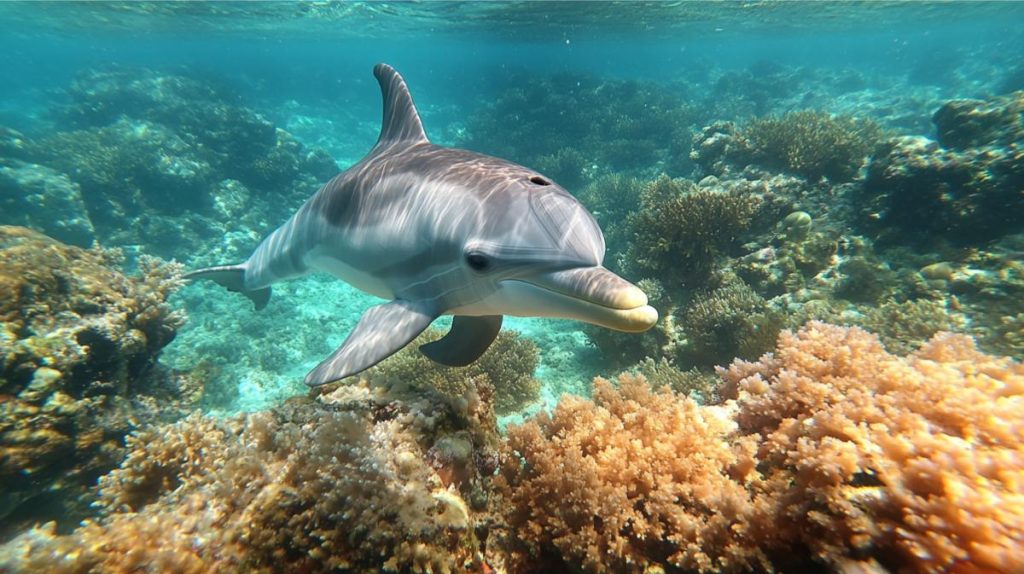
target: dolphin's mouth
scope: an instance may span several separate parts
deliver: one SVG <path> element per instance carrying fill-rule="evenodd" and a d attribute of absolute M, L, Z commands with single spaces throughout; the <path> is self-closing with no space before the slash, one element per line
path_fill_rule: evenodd
<path fill-rule="evenodd" d="M 657 322 L 658 312 L 649 305 L 647 295 L 636 286 L 603 267 L 597 266 L 571 269 L 505 281 L 509 284 L 518 283 L 530 290 L 530 298 L 534 300 L 534 305 L 542 304 L 549 315 L 579 320 L 625 332 L 640 332 L 648 330 Z"/>

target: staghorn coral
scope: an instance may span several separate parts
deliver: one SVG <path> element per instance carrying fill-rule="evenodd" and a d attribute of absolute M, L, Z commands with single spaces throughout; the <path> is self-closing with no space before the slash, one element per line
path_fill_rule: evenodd
<path fill-rule="evenodd" d="M 539 350 L 533 342 L 514 331 L 503 330 L 485 353 L 478 359 L 466 367 L 453 368 L 435 363 L 419 352 L 418 347 L 442 337 L 444 333 L 436 329 L 430 329 L 395 355 L 368 372 L 367 376 L 372 380 L 387 383 L 404 382 L 425 390 L 431 390 L 451 401 L 464 401 L 475 384 L 493 387 L 493 403 L 496 413 L 500 415 L 510 414 L 537 400 L 540 392 L 540 382 L 533 376 L 539 360 Z"/>
<path fill-rule="evenodd" d="M 119 260 L 118 252 L 70 247 L 25 228 L 0 227 L 0 430 L 0 480 L 4 485 L 0 500 L 0 514 L 7 527 L 44 518 L 59 517 L 72 523 L 81 515 L 86 486 L 98 475 L 114 466 L 123 452 L 121 438 L 138 423 L 165 414 L 173 416 L 196 398 L 195 381 L 182 374 L 169 373 L 155 365 L 159 351 L 173 339 L 184 318 L 165 303 L 168 295 L 180 285 L 180 265 L 145 257 L 140 261 L 141 277 L 127 277 L 114 268 Z"/>
<path fill-rule="evenodd" d="M 935 573 L 952 571 L 1011 572 L 1024 569 L 1024 553 L 1020 553 L 1024 507 L 1024 446 L 1020 414 L 1024 410 L 1024 366 L 1007 359 L 981 354 L 968 336 L 940 333 L 905 359 L 885 351 L 877 337 L 862 330 L 812 322 L 796 333 L 783 333 L 776 353 L 751 363 L 738 361 L 720 372 L 727 384 L 722 393 L 737 398 L 739 434 L 758 438 L 757 467 L 780 496 L 774 522 L 778 538 L 806 545 L 813 555 L 835 567 L 848 559 L 872 557 L 895 570 Z"/>
<path fill-rule="evenodd" d="M 55 572 L 131 572 L 135 571 L 212 572 L 346 571 L 351 572 L 484 572 L 486 567 L 477 527 L 487 528 L 480 516 L 473 494 L 494 470 L 495 455 L 480 446 L 474 427 L 494 436 L 493 417 L 486 406 L 459 412 L 406 388 L 374 386 L 362 381 L 321 395 L 317 401 L 295 399 L 273 411 L 220 419 L 194 415 L 178 423 L 151 428 L 129 437 L 129 455 L 121 466 L 100 480 L 102 516 L 64 537 L 45 527 L 9 542 L 0 554 L 0 568 Z M 472 443 L 462 493 L 446 478 L 452 471 L 441 466 L 436 452 L 442 444 L 468 440 Z"/>
<path fill-rule="evenodd" d="M 699 408 L 692 400 L 674 395 L 671 390 L 652 391 L 643 378 L 623 375 L 618 387 L 599 377 L 594 384 L 594 401 L 566 395 L 550 415 L 543 414 L 523 425 L 510 428 L 501 471 L 496 484 L 503 497 L 504 519 L 509 529 L 510 572 L 567 571 L 579 568 L 588 572 L 638 572 L 666 568 L 705 572 L 743 571 L 766 563 L 766 557 L 757 547 L 751 526 L 759 505 L 746 488 L 746 477 L 755 478 L 749 461 L 756 444 L 748 441 L 734 447 L 725 441 L 733 425 L 716 410 Z"/>

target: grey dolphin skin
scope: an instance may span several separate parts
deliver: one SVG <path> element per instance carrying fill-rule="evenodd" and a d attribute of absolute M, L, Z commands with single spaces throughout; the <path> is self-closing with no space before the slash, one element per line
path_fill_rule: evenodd
<path fill-rule="evenodd" d="M 441 315 L 455 315 L 451 329 L 442 339 L 419 347 L 433 361 L 452 366 L 467 366 L 485 352 L 500 331 L 503 315 L 570 318 L 626 332 L 643 332 L 654 325 L 659 316 L 640 289 L 601 266 L 605 250 L 603 235 L 592 215 L 562 187 L 535 171 L 495 157 L 431 144 L 404 80 L 392 67 L 380 63 L 373 69 L 383 94 L 383 122 L 378 142 L 365 158 L 324 185 L 287 222 L 265 238 L 245 263 L 196 270 L 185 276 L 192 279 L 209 279 L 249 297 L 259 310 L 268 303 L 271 284 L 317 270 L 329 272 L 365 292 L 391 301 L 369 308 L 340 347 L 306 376 L 307 385 L 317 386 L 355 375 L 402 349 Z"/>

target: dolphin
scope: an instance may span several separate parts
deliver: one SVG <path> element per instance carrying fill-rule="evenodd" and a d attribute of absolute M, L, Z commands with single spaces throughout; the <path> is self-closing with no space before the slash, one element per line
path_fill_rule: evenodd
<path fill-rule="evenodd" d="M 451 366 L 467 366 L 485 352 L 499 333 L 504 315 L 569 318 L 625 332 L 643 332 L 654 325 L 659 317 L 642 290 L 602 266 L 606 243 L 594 217 L 565 189 L 536 171 L 496 157 L 430 143 L 404 78 L 390 65 L 378 64 L 373 70 L 383 95 L 383 121 L 378 141 L 366 157 L 325 184 L 289 220 L 267 236 L 244 263 L 199 269 L 184 275 L 190 279 L 209 279 L 250 298 L 259 310 L 268 303 L 272 283 L 318 271 L 328 272 L 369 294 L 390 301 L 369 308 L 339 348 L 306 375 L 305 383 L 315 387 L 360 373 L 402 349 L 441 315 L 454 315 L 451 330 L 441 339 L 421 346 L 419 350 L 435 362 Z"/>

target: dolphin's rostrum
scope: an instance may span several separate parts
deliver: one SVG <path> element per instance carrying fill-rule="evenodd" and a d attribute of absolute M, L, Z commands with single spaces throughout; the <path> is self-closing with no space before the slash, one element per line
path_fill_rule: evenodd
<path fill-rule="evenodd" d="M 649 329 L 659 317 L 640 289 L 601 266 L 605 250 L 604 238 L 593 216 L 563 188 L 535 171 L 495 157 L 430 144 L 404 79 L 390 66 L 379 63 L 374 69 L 384 100 L 383 124 L 377 144 L 365 158 L 324 185 L 285 224 L 266 237 L 245 263 L 196 270 L 185 277 L 210 279 L 253 300 L 258 310 L 269 301 L 271 284 L 316 270 L 326 271 L 371 294 L 391 301 L 368 309 L 342 345 L 307 375 L 306 384 L 317 386 L 357 374 L 401 349 L 443 314 L 455 315 L 452 328 L 443 339 L 419 347 L 431 360 L 459 367 L 473 362 L 490 346 L 500 329 L 503 315 L 571 318 L 622 331 L 639 332 Z"/>

